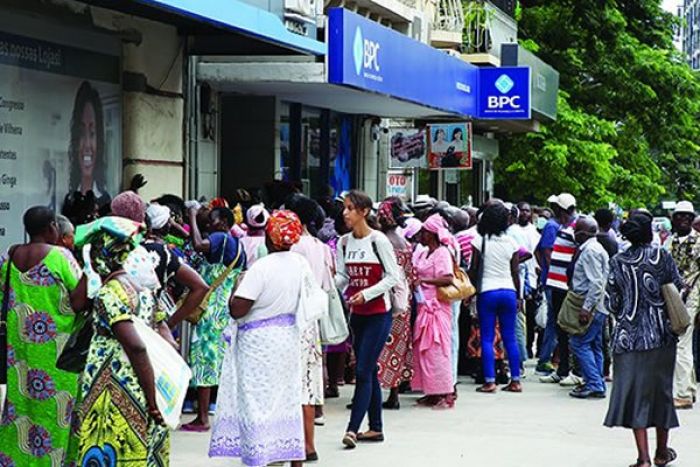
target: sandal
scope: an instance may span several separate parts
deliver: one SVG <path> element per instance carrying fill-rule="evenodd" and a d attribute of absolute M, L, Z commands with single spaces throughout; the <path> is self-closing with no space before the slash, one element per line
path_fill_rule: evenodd
<path fill-rule="evenodd" d="M 187 424 L 185 424 L 180 427 L 180 431 L 191 432 L 195 432 L 202 433 L 207 432 L 211 429 L 209 425 L 205 425 L 190 423 Z"/>
<path fill-rule="evenodd" d="M 503 387 L 501 390 L 505 392 L 520 393 L 522 392 L 522 386 L 520 382 L 516 381 L 511 381 L 508 385 Z"/>
<path fill-rule="evenodd" d="M 483 393 L 494 393 L 498 390 L 498 386 L 494 383 L 487 383 L 483 385 L 477 388 L 476 387 L 476 392 Z"/>
<path fill-rule="evenodd" d="M 636 463 L 629 466 L 630 467 L 644 467 L 648 464 L 649 467 L 652 465 L 650 460 L 645 460 L 637 459 L 637 461 Z"/>
<path fill-rule="evenodd" d="M 357 436 L 355 433 L 351 432 L 347 432 L 344 436 L 342 440 L 342 442 L 346 447 L 348 449 L 352 449 L 356 448 L 357 444 Z"/>
<path fill-rule="evenodd" d="M 454 401 L 449 399 L 445 397 L 446 398 L 443 398 L 432 407 L 433 410 L 444 410 L 453 409 L 454 407 Z"/>
<path fill-rule="evenodd" d="M 657 467 L 665 467 L 669 464 L 675 461 L 678 457 L 677 452 L 673 448 L 667 447 L 666 450 L 666 459 L 662 462 L 658 462 L 659 458 L 657 455 L 654 459 L 654 465 Z"/>

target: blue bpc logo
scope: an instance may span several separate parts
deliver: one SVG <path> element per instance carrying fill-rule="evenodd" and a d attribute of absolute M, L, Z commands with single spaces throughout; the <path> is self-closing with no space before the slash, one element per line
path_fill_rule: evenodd
<path fill-rule="evenodd" d="M 515 86 L 513 79 L 506 74 L 503 74 L 494 82 L 496 89 L 503 95 L 499 96 L 488 96 L 488 109 L 512 109 L 516 110 L 521 108 L 520 101 L 522 97 L 518 95 L 510 97 L 504 94 L 509 93 Z"/>
<path fill-rule="evenodd" d="M 378 59 L 380 44 L 378 43 L 364 38 L 360 27 L 358 26 L 355 32 L 353 44 L 353 56 L 356 74 L 361 76 L 363 69 L 368 69 L 377 74 L 380 70 Z"/>
<path fill-rule="evenodd" d="M 495 85 L 498 90 L 503 94 L 508 93 L 512 89 L 515 84 L 513 80 L 507 75 L 503 74 L 496 80 Z"/>

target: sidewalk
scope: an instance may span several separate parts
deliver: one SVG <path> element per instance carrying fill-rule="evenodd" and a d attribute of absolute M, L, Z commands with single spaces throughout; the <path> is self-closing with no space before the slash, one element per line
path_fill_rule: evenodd
<path fill-rule="evenodd" d="M 473 466 L 496 467 L 623 467 L 634 463 L 636 459 L 633 437 L 629 430 L 604 428 L 602 424 L 609 400 L 575 400 L 569 397 L 567 389 L 538 383 L 533 375 L 524 381 L 524 394 L 477 394 L 469 377 L 459 385 L 459 399 L 454 410 L 440 411 L 416 407 L 414 395 L 402 397 L 401 411 L 385 411 L 385 430 L 387 442 L 377 445 L 361 445 L 353 451 L 344 451 L 340 442 L 350 413 L 344 408 L 351 396 L 352 386 L 343 387 L 340 399 L 327 400 L 325 427 L 317 427 L 316 440 L 320 461 L 312 465 L 323 467 L 452 467 Z M 207 459 L 209 435 L 177 432 L 172 439 L 171 467 L 228 466 L 242 465 L 239 460 Z M 672 467 L 700 467 L 700 406 L 691 411 L 680 411 L 681 429 L 672 431 L 670 445 L 679 452 L 679 460 Z"/>

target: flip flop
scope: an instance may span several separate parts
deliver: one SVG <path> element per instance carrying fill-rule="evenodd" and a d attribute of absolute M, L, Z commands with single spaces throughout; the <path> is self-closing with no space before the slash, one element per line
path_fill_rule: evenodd
<path fill-rule="evenodd" d="M 483 393 L 496 393 L 498 389 L 499 388 L 495 385 L 491 388 L 493 389 L 485 389 L 486 386 L 484 385 L 476 388 L 476 392 Z"/>
<path fill-rule="evenodd" d="M 657 467 L 665 467 L 669 464 L 675 461 L 678 457 L 677 453 L 673 448 L 667 447 L 666 451 L 667 457 L 667 459 L 662 463 L 657 462 L 658 457 L 657 456 L 654 460 L 654 465 Z"/>
<path fill-rule="evenodd" d="M 511 383 L 506 386 L 504 386 L 501 390 L 505 392 L 520 393 L 522 392 L 522 385 L 518 384 Z"/>
<path fill-rule="evenodd" d="M 629 466 L 630 467 L 642 467 L 646 464 L 652 465 L 650 460 L 646 460 L 646 461 L 638 459 L 636 463 Z"/>
<path fill-rule="evenodd" d="M 364 433 L 358 433 L 356 438 L 358 442 L 383 442 L 385 439 L 383 433 L 381 433 L 374 435 L 368 436 Z"/>
<path fill-rule="evenodd" d="M 180 431 L 191 432 L 198 432 L 200 433 L 207 432 L 211 429 L 210 428 L 209 426 L 201 425 L 196 425 L 190 423 L 183 425 L 180 427 Z"/>

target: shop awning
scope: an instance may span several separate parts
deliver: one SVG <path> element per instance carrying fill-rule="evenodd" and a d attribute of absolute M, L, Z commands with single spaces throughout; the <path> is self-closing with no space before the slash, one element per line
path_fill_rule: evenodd
<path fill-rule="evenodd" d="M 278 16 L 271 12 L 239 0 L 132 0 L 115 2 L 107 0 L 86 0 L 87 3 L 175 25 L 187 31 L 205 36 L 227 32 L 232 33 L 284 49 L 312 55 L 326 55 L 327 47 L 325 43 L 289 31 Z M 262 48 L 261 52 L 272 52 Z"/>
<path fill-rule="evenodd" d="M 275 96 L 282 100 L 350 114 L 369 115 L 390 118 L 432 119 L 461 117 L 459 113 L 424 105 L 383 94 L 327 82 L 325 65 L 321 63 L 269 62 L 245 62 L 203 61 L 198 64 L 197 71 L 198 80 L 207 82 L 214 88 L 222 92 L 267 96 Z"/>

